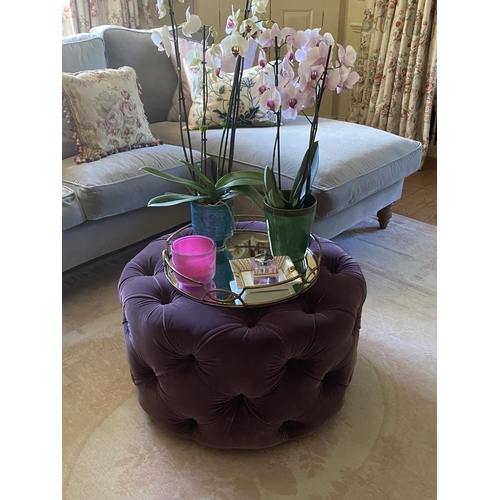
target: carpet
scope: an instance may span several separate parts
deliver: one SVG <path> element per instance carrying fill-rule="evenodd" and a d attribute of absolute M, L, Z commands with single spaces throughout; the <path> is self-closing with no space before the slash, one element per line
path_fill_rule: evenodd
<path fill-rule="evenodd" d="M 126 361 L 117 284 L 122 268 L 144 245 L 131 248 L 100 261 L 63 275 L 62 334 L 63 428 L 62 491 L 64 500 L 146 499 L 151 500 L 282 500 L 420 500 L 437 498 L 436 360 L 436 227 L 394 214 L 386 230 L 379 230 L 375 217 L 367 219 L 333 240 L 354 257 L 363 271 L 367 282 L 368 294 L 363 313 L 356 368 L 343 408 L 336 417 L 311 434 L 269 449 L 253 451 L 209 449 L 190 441 L 168 434 L 151 421 L 138 404 Z"/>

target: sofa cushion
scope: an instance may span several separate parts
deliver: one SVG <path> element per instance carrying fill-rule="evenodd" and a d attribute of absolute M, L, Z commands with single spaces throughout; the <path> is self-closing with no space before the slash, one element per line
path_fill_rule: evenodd
<path fill-rule="evenodd" d="M 240 98 L 240 103 L 237 121 L 237 126 L 271 126 L 275 124 L 269 119 L 265 109 L 261 105 L 259 88 L 269 77 L 269 70 L 263 70 L 258 66 L 243 70 Z M 219 77 L 215 79 L 208 77 L 208 93 L 206 119 L 206 124 L 209 128 L 220 127 L 220 123 L 226 120 L 231 91 L 233 85 L 234 73 L 228 73 L 221 71 Z M 190 68 L 185 58 L 182 65 L 191 89 L 192 104 L 189 112 L 188 125 L 191 130 L 199 129 L 203 118 L 203 93 L 201 89 L 201 72 L 196 68 Z"/>
<path fill-rule="evenodd" d="M 417 170 L 420 166 L 421 154 L 421 143 L 408 139 L 368 126 L 328 119 L 320 119 L 317 136 L 319 143 L 319 167 L 313 187 L 313 191 L 318 201 L 316 216 L 321 219 L 329 217 L 402 180 Z M 261 170 L 272 162 L 273 147 L 275 130 L 263 130 L 259 128 L 237 129 L 234 153 L 234 169 L 250 169 Z M 290 189 L 307 147 L 310 127 L 306 117 L 300 116 L 295 120 L 283 120 L 281 130 L 281 165 L 283 189 Z M 156 137 L 172 144 L 180 144 L 179 129 L 171 122 L 165 122 L 151 127 Z M 207 132 L 207 151 L 210 156 L 217 158 L 222 130 L 210 128 Z M 191 133 L 192 147 L 199 148 L 200 132 Z M 264 141 L 262 134 L 267 134 Z"/>
<path fill-rule="evenodd" d="M 180 35 L 178 39 L 180 58 L 181 62 L 190 50 L 198 50 L 201 54 L 202 44 L 196 40 L 183 38 Z M 192 104 L 192 100 L 190 88 L 190 83 L 186 70 L 181 72 L 186 108 L 188 114 Z M 258 43 L 253 39 L 249 39 L 249 49 L 244 60 L 244 69 L 252 68 Z M 227 73 L 234 72 L 235 63 L 236 59 L 233 55 L 229 56 L 224 56 L 223 54 L 219 56 L 221 63 L 221 70 Z M 178 91 L 176 87 L 172 100 L 172 104 L 167 119 L 170 121 L 177 121 L 179 114 Z M 174 65 L 177 65 L 175 51 L 172 49 L 171 56 Z"/>
<path fill-rule="evenodd" d="M 76 135 L 79 154 L 75 161 L 79 163 L 93 161 L 114 153 L 140 147 L 157 145 L 158 141 L 151 134 L 140 96 L 135 69 L 128 67 L 124 67 L 117 69 L 109 69 L 86 71 L 74 74 L 63 73 L 62 78 L 64 108 L 70 123 L 70 128 Z"/>
<path fill-rule="evenodd" d="M 183 186 L 165 181 L 139 170 L 142 167 L 148 166 L 157 168 L 187 179 L 190 178 L 188 168 L 179 161 L 183 156 L 182 148 L 166 144 L 153 147 L 137 149 L 112 155 L 95 162 L 80 164 L 76 164 L 73 158 L 66 158 L 62 163 L 64 184 L 76 192 L 86 219 L 95 220 L 146 207 L 149 200 L 168 191 L 182 193 L 187 192 Z M 195 153 L 195 162 L 200 158 L 199 154 Z"/>
<path fill-rule="evenodd" d="M 85 219 L 83 212 L 74 191 L 69 186 L 62 185 L 62 231 L 81 224 Z"/>
<path fill-rule="evenodd" d="M 103 40 L 95 35 L 86 33 L 62 38 L 62 72 L 73 73 L 86 70 L 103 69 L 108 67 Z"/>
<path fill-rule="evenodd" d="M 159 51 L 151 38 L 151 30 L 137 30 L 116 26 L 105 25 L 97 27 L 91 29 L 90 33 L 101 37 L 104 41 L 109 68 L 118 68 L 124 66 L 129 66 L 135 69 L 142 88 L 142 96 L 146 115 L 150 123 L 167 120 L 168 113 L 171 105 L 174 92 L 177 87 L 177 73 L 171 60 L 163 52 Z"/>
<path fill-rule="evenodd" d="M 102 69 L 107 67 L 107 62 L 104 49 L 104 44 L 103 40 L 95 35 L 87 33 L 75 35 L 62 38 L 62 72 L 73 73 L 86 70 Z M 77 148 L 75 140 L 67 122 L 66 114 L 63 111 L 62 120 L 62 159 L 76 155 Z"/>

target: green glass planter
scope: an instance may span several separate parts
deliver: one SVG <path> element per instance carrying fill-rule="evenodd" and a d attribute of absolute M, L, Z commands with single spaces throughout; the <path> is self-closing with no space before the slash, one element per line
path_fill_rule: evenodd
<path fill-rule="evenodd" d="M 306 203 L 305 208 L 299 209 L 278 209 L 270 206 L 264 201 L 264 212 L 272 254 L 275 256 L 288 256 L 293 262 L 297 271 L 301 274 L 305 273 L 307 267 L 305 259 L 305 254 L 308 247 L 309 239 L 315 217 L 317 204 L 316 198 L 311 194 Z"/>

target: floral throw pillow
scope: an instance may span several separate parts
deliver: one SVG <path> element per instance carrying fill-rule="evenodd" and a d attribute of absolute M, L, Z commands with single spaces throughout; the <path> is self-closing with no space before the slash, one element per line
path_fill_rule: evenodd
<path fill-rule="evenodd" d="M 263 80 L 268 78 L 267 73 L 268 69 L 262 70 L 258 65 L 243 71 L 237 127 L 268 126 L 276 125 L 271 116 L 261 106 L 259 88 L 262 84 Z M 222 122 L 226 120 L 230 96 L 233 82 L 234 74 L 221 71 L 219 77 L 215 79 L 208 77 L 208 97 L 206 117 L 206 125 L 210 128 L 220 127 Z M 185 58 L 183 64 L 190 86 L 193 102 L 189 112 L 188 125 L 191 130 L 199 129 L 203 116 L 203 94 L 199 87 L 199 73 L 197 69 L 190 68 Z"/>
<path fill-rule="evenodd" d="M 108 155 L 141 147 L 154 146 L 162 143 L 153 137 L 145 114 L 135 70 L 130 67 L 125 66 L 118 69 L 91 70 L 72 74 L 62 73 L 63 109 L 76 140 L 78 156 L 74 159 L 76 163 L 95 161 Z"/>

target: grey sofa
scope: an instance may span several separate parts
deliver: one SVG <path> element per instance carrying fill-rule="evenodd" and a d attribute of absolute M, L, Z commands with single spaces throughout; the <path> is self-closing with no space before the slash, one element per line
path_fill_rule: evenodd
<path fill-rule="evenodd" d="M 62 267 L 64 271 L 127 246 L 166 232 L 189 222 L 189 204 L 160 208 L 147 207 L 148 200 L 167 191 L 183 192 L 182 186 L 167 182 L 140 171 L 140 166 L 153 166 L 177 175 L 189 176 L 188 169 L 179 161 L 183 156 L 178 122 L 167 120 L 178 78 L 172 61 L 152 43 L 150 31 L 129 29 L 113 26 L 102 26 L 88 33 L 62 39 L 62 71 L 71 73 L 87 70 L 128 66 L 135 68 L 142 90 L 141 97 L 153 136 L 163 141 L 162 145 L 117 153 L 90 163 L 77 164 L 74 138 L 63 116 L 62 129 Z M 320 166 L 313 189 L 318 201 L 314 232 L 320 236 L 332 238 L 368 216 L 378 213 L 381 227 L 385 227 L 390 217 L 392 203 L 400 198 L 404 179 L 419 168 L 421 157 L 421 144 L 371 127 L 332 120 L 322 119 L 317 136 L 320 142 Z M 235 152 L 235 169 L 263 169 L 272 157 L 274 130 L 259 127 L 238 129 Z M 284 190 L 291 185 L 294 174 L 305 151 L 309 128 L 306 118 L 300 117 L 282 126 L 282 170 L 285 176 Z M 210 155 L 217 156 L 221 130 L 209 129 L 207 148 Z M 247 199 L 239 198 L 236 204 L 237 213 L 263 215 Z M 190 134 L 195 147 L 199 147 L 199 133 Z"/>

